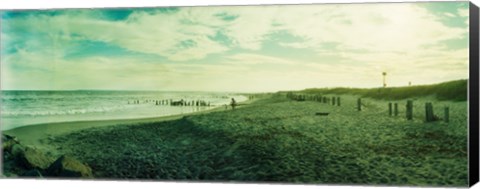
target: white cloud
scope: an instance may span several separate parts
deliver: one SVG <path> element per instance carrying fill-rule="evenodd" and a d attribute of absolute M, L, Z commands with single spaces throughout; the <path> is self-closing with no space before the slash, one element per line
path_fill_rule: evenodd
<path fill-rule="evenodd" d="M 44 32 L 48 35 L 53 37 L 58 36 L 68 36 L 71 34 L 81 35 L 84 40 L 100 41 L 114 44 L 131 51 L 161 55 L 170 59 L 180 61 L 204 58 L 207 54 L 223 52 L 229 49 L 216 42 L 209 39 L 208 36 L 215 35 L 216 29 L 208 26 L 196 25 L 186 25 L 181 23 L 182 20 L 189 18 L 184 14 L 160 14 L 156 15 L 142 14 L 132 15 L 131 19 L 124 22 L 115 22 L 95 19 L 90 17 L 86 14 L 68 14 L 52 17 L 41 16 L 35 17 L 30 17 L 23 19 L 19 19 L 12 23 L 13 26 L 37 32 Z M 182 48 L 180 43 L 186 40 L 194 41 L 195 45 L 188 48 Z"/>
<path fill-rule="evenodd" d="M 453 14 L 448 12 L 445 12 L 444 15 L 448 17 L 452 17 L 450 18 L 457 17 Z"/>
<path fill-rule="evenodd" d="M 224 63 L 228 64 L 249 65 L 267 64 L 274 65 L 294 65 L 295 63 L 289 60 L 284 59 L 276 57 L 269 56 L 257 54 L 239 53 L 241 54 L 236 54 L 226 57 L 226 61 Z"/>
<path fill-rule="evenodd" d="M 286 29 L 296 35 L 301 36 L 313 43 L 310 47 L 314 48 L 319 46 L 323 42 L 336 42 L 341 43 L 345 50 L 357 49 L 368 50 L 377 52 L 392 51 L 411 51 L 420 50 L 426 45 L 431 45 L 443 40 L 452 39 L 457 39 L 463 36 L 467 31 L 466 29 L 450 28 L 444 25 L 433 15 L 425 9 L 409 3 L 400 3 L 398 4 L 371 4 L 333 5 L 313 7 L 299 7 L 297 11 L 279 18 L 279 22 L 283 22 Z M 310 18 L 303 22 L 298 21 L 302 18 Z"/>
<path fill-rule="evenodd" d="M 181 7 L 178 12 L 167 14 L 148 14 L 137 11 L 124 21 L 109 21 L 96 19 L 84 12 L 50 17 L 44 16 L 19 18 L 8 26 L 43 33 L 46 41 L 28 40 L 28 47 L 46 47 L 35 50 L 19 47 L 19 53 L 2 58 L 2 84 L 5 88 L 20 86 L 28 88 L 61 89 L 88 88 L 121 89 L 128 88 L 182 90 L 250 90 L 257 91 L 297 89 L 319 86 L 350 86 L 365 87 L 380 86 L 379 73 L 385 71 L 389 73 L 389 86 L 404 85 L 415 78 L 420 82 L 427 83 L 468 77 L 468 46 L 453 51 L 439 42 L 465 38 L 469 28 L 449 27 L 443 24 L 438 17 L 424 8 L 412 3 L 391 3 L 387 4 L 349 4 L 272 6 L 206 7 Z M 167 58 L 167 63 L 156 60 L 121 56 L 108 58 L 88 57 L 73 61 L 63 59 L 64 49 L 77 40 L 101 41 L 119 46 L 130 51 L 163 56 Z M 291 42 L 277 41 L 283 47 L 314 50 L 313 56 L 295 60 L 295 54 L 288 57 L 262 54 L 262 46 L 271 35 L 281 31 L 304 40 Z M 199 65 L 195 62 L 212 54 L 221 54 L 219 61 Z M 226 36 L 231 44 L 227 45 L 211 39 L 221 31 Z M 463 17 L 468 16 L 468 9 L 459 9 L 458 14 Z M 14 36 L 2 32 L 2 39 L 12 40 Z M 314 59 L 333 55 L 333 60 Z M 25 66 L 24 71 L 16 70 L 15 66 Z M 336 44 L 332 48 L 324 44 Z M 230 18 L 222 20 L 222 15 Z M 239 47 L 244 50 L 236 52 Z"/>
<path fill-rule="evenodd" d="M 458 11 L 457 10 L 459 16 L 464 17 L 468 17 L 469 15 L 469 9 L 467 8 L 459 8 Z"/>
<path fill-rule="evenodd" d="M 117 22 L 97 20 L 82 14 L 76 14 L 51 17 L 35 17 L 23 22 L 24 27 L 30 27 L 40 31 L 44 31 L 53 35 L 75 33 L 79 34 L 90 40 L 97 40 L 115 44 L 132 51 L 156 54 L 167 57 L 172 60 L 186 60 L 201 59 L 210 54 L 224 52 L 230 49 L 209 38 L 221 30 L 239 47 L 254 50 L 259 50 L 267 35 L 275 31 L 284 30 L 295 36 L 303 38 L 306 42 L 285 43 L 281 45 L 299 48 L 303 47 L 322 51 L 321 44 L 325 42 L 339 43 L 343 50 L 350 50 L 359 49 L 380 52 L 403 51 L 415 51 L 422 50 L 425 45 L 434 45 L 440 41 L 460 38 L 466 34 L 467 29 L 446 27 L 432 14 L 427 10 L 412 3 L 390 3 L 388 4 L 300 5 L 288 6 L 249 6 L 227 7 L 186 7 L 173 14 L 158 14 L 134 13 L 126 22 Z M 186 40 L 194 41 L 196 45 L 189 48 L 179 48 L 180 42 Z M 233 21 L 222 20 L 218 15 L 222 13 L 235 16 Z M 468 9 L 459 9 L 459 15 L 468 16 Z"/>

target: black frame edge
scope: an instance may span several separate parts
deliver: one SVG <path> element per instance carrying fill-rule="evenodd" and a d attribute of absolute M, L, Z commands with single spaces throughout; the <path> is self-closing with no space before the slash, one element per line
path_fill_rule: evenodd
<path fill-rule="evenodd" d="M 470 65 L 469 74 L 469 142 L 469 184 L 470 187 L 476 184 L 479 180 L 479 8 L 471 2 L 469 4 L 469 59 Z"/>

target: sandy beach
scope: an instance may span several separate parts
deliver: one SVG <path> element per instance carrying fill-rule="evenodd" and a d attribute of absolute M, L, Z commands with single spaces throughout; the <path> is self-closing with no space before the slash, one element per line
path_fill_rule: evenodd
<path fill-rule="evenodd" d="M 226 110 L 231 107 L 226 108 L 223 106 L 219 106 L 212 109 L 202 111 L 198 112 L 181 114 L 168 116 L 164 116 L 148 118 L 128 119 L 106 120 L 82 121 L 63 122 L 53 123 L 49 123 L 30 125 L 25 126 L 14 129 L 2 131 L 2 133 L 14 136 L 16 137 L 25 144 L 34 146 L 39 149 L 43 149 L 51 152 L 57 154 L 56 150 L 51 148 L 51 145 L 45 143 L 46 140 L 55 136 L 63 135 L 65 134 L 90 128 L 96 128 L 110 126 L 123 125 L 142 124 L 166 121 L 180 119 L 184 116 L 189 115 L 201 114 L 218 111 L 222 111 Z M 251 103 L 256 100 L 249 100 L 241 103 L 242 105 L 246 105 Z"/>
<path fill-rule="evenodd" d="M 438 101 L 438 106 L 448 104 L 455 113 L 449 123 L 436 122 L 425 124 L 420 116 L 422 99 L 417 100 L 417 117 L 412 121 L 405 121 L 404 116 L 392 117 L 385 108 L 386 101 L 365 99 L 365 108 L 360 112 L 355 109 L 356 96 L 342 96 L 342 106 L 336 106 L 310 101 L 293 101 L 279 95 L 261 99 L 228 111 L 221 107 L 213 110 L 186 115 L 136 120 L 124 120 L 62 123 L 25 127 L 5 132 L 18 137 L 22 142 L 42 148 L 50 154 L 66 154 L 85 162 L 92 168 L 95 178 L 106 179 L 128 179 L 187 180 L 253 182 L 282 182 L 360 184 L 435 185 L 464 186 L 467 181 L 466 118 L 466 102 Z M 317 112 L 327 112 L 329 116 L 318 116 Z M 400 115 L 404 115 L 404 111 L 400 110 Z"/>

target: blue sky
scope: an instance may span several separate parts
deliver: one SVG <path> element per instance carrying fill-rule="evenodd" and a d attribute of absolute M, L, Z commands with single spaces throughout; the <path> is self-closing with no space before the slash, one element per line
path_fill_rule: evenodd
<path fill-rule="evenodd" d="M 165 8 L 42 10 L 32 11 L 3 11 L 1 17 L 1 89 L 58 90 L 93 89 L 130 90 L 191 90 L 214 91 L 246 91 L 253 92 L 286 90 L 319 87 L 378 87 L 382 85 L 381 72 L 387 72 L 387 85 L 392 86 L 404 86 L 411 82 L 415 84 L 427 84 L 468 78 L 468 2 L 433 2 L 425 3 L 345 4 L 274 6 L 232 6 Z"/>

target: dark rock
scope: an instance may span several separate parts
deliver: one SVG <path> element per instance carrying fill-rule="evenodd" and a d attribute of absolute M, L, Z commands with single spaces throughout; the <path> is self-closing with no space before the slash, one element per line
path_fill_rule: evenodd
<path fill-rule="evenodd" d="M 20 175 L 20 176 L 25 177 L 43 177 L 42 172 L 37 169 L 34 169 L 30 170 Z"/>
<path fill-rule="evenodd" d="M 8 172 L 4 171 L 3 174 L 5 177 L 12 178 L 16 178 L 19 176 L 17 174 L 10 172 Z"/>
<path fill-rule="evenodd" d="M 7 177 L 10 177 L 10 175 L 14 175 L 14 173 L 19 173 L 17 172 L 26 171 L 19 167 L 18 167 L 13 159 L 3 159 L 2 166 L 3 175 Z M 16 174 L 15 175 L 16 177 Z"/>
<path fill-rule="evenodd" d="M 63 155 L 50 165 L 46 171 L 48 176 L 63 177 L 77 177 L 88 178 L 92 178 L 93 176 L 91 168 L 84 164 L 68 156 Z"/>
<path fill-rule="evenodd" d="M 14 140 L 18 142 L 18 139 L 16 137 L 4 134 L 2 134 L 2 140 L 5 140 L 3 141 L 8 140 Z"/>
<path fill-rule="evenodd" d="M 48 168 L 49 166 L 53 161 L 53 159 L 47 156 L 40 151 L 32 148 L 30 147 L 24 147 L 20 145 L 15 145 L 12 149 L 12 153 L 14 156 L 17 164 L 24 167 L 28 169 L 40 169 L 42 170 Z"/>
<path fill-rule="evenodd" d="M 10 152 L 12 147 L 14 144 L 18 144 L 19 143 L 16 137 L 15 137 L 8 135 L 2 134 L 2 147 L 3 151 L 7 151 Z"/>
<path fill-rule="evenodd" d="M 20 144 L 14 144 L 11 149 L 10 153 L 12 158 L 15 159 L 25 152 L 25 146 L 24 146 Z"/>

